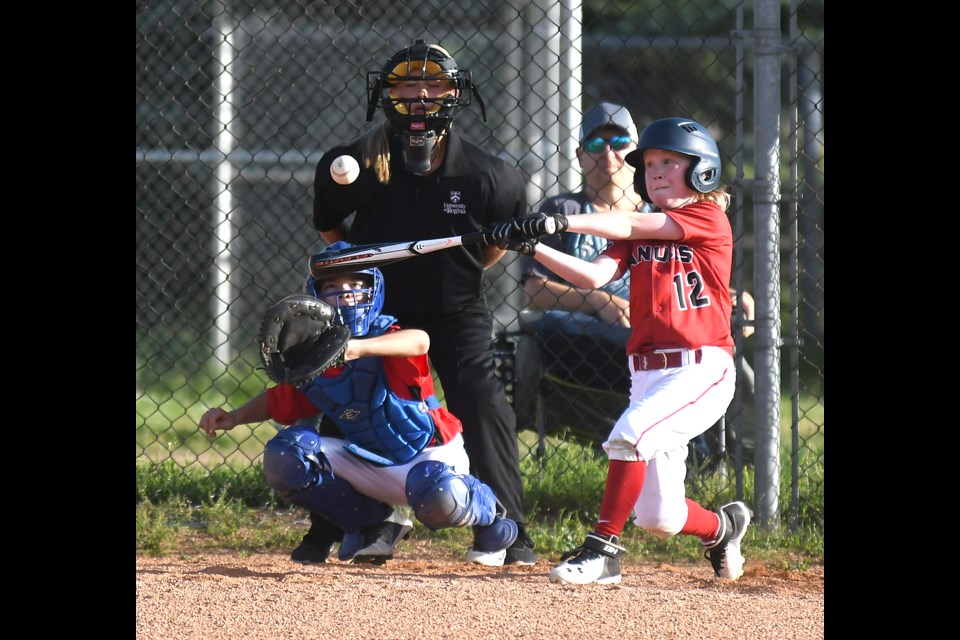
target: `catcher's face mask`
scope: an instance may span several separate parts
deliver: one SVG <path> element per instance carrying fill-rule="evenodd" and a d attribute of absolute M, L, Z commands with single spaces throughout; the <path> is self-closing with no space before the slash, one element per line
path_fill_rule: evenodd
<path fill-rule="evenodd" d="M 384 300 L 384 282 L 380 269 L 372 268 L 323 280 L 316 280 L 312 275 L 308 277 L 305 286 L 305 292 L 322 300 L 334 308 L 336 313 L 332 323 L 344 325 L 349 328 L 354 336 L 365 336 L 369 331 L 371 326 L 380 316 Z M 352 246 L 349 242 L 335 242 L 323 251 L 334 251 Z M 364 285 L 356 288 L 357 283 Z"/>

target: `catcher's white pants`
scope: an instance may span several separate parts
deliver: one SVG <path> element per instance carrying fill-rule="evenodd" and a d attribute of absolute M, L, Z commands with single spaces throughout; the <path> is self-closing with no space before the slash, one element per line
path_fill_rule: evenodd
<path fill-rule="evenodd" d="M 428 447 L 408 462 L 402 465 L 380 466 L 360 458 L 345 450 L 346 440 L 327 437 L 321 438 L 321 449 L 326 456 L 332 468 L 334 475 L 342 478 L 351 484 L 358 492 L 391 505 L 408 506 L 405 491 L 406 477 L 411 467 L 420 462 L 428 460 L 437 460 L 449 465 L 457 474 L 470 474 L 470 463 L 463 444 L 462 436 L 458 433 L 451 441 L 440 446 Z"/>

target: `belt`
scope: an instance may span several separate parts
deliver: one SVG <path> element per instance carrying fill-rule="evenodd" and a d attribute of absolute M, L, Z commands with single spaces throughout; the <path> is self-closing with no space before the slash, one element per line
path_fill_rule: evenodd
<path fill-rule="evenodd" d="M 681 367 L 701 362 L 703 350 L 675 349 L 655 351 L 642 354 L 631 354 L 630 357 L 635 371 L 647 371 Z"/>

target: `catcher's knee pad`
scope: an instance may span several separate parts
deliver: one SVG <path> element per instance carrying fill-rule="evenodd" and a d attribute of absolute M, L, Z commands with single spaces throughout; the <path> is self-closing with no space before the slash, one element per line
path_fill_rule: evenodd
<path fill-rule="evenodd" d="M 451 467 L 442 462 L 432 460 L 418 463 L 411 468 L 407 476 L 405 486 L 407 499 L 417 518 L 429 529 L 436 530 L 449 527 L 472 526 L 485 526 L 491 524 L 497 514 L 497 501 L 492 489 L 472 476 L 455 473 Z"/>
<path fill-rule="evenodd" d="M 267 485 L 282 495 L 316 484 L 321 480 L 321 474 L 325 469 L 329 471 L 330 466 L 325 456 L 321 451 L 320 436 L 314 431 L 306 427 L 294 425 L 281 431 L 265 445 L 263 465 L 263 471 Z"/>

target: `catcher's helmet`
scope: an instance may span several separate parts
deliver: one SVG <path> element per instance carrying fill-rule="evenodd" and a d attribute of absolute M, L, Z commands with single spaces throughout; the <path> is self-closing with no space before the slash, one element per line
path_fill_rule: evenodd
<path fill-rule="evenodd" d="M 380 71 L 367 72 L 367 86 L 368 104 L 367 121 L 371 120 L 378 105 L 382 107 L 387 118 L 398 133 L 429 130 L 435 131 L 438 136 L 448 132 L 456 113 L 461 107 L 470 105 L 472 96 L 476 95 L 485 119 L 485 109 L 476 87 L 472 83 L 471 73 L 466 70 L 460 70 L 451 54 L 437 44 L 428 44 L 420 38 L 412 46 L 402 49 L 389 58 Z M 457 95 L 440 98 L 435 100 L 422 98 L 404 99 L 397 98 L 393 92 L 398 82 L 409 79 L 429 81 L 448 80 L 453 82 L 457 90 Z M 413 115 L 412 103 L 423 103 L 425 113 Z"/>
<path fill-rule="evenodd" d="M 645 184 L 643 153 L 646 149 L 661 149 L 673 151 L 693 157 L 694 161 L 686 175 L 686 183 L 693 189 L 701 193 L 707 193 L 719 187 L 721 166 L 719 149 L 715 140 L 706 128 L 693 120 L 673 117 L 655 121 L 648 125 L 642 132 L 636 149 L 625 156 L 625 161 L 637 169 L 634 175 L 634 188 L 646 202 L 651 202 Z"/>
<path fill-rule="evenodd" d="M 385 292 L 383 275 L 377 267 L 366 269 L 359 269 L 348 274 L 362 277 L 368 286 L 362 289 L 347 290 L 339 289 L 335 291 L 321 292 L 318 287 L 318 282 L 322 283 L 322 279 L 315 278 L 312 274 L 307 277 L 304 288 L 305 293 L 320 299 L 332 306 L 336 312 L 332 322 L 348 327 L 354 336 L 365 336 L 369 331 L 371 326 L 380 316 L 384 302 Z M 323 257 L 325 253 L 329 253 L 354 246 L 347 242 L 339 241 L 333 243 L 314 257 Z M 354 305 L 341 304 L 341 295 L 354 293 Z M 338 276 L 347 274 L 339 273 Z"/>

